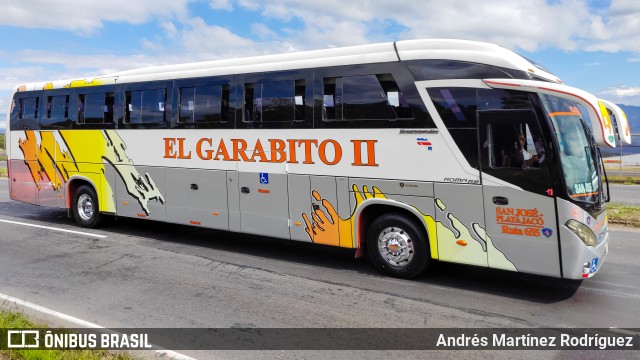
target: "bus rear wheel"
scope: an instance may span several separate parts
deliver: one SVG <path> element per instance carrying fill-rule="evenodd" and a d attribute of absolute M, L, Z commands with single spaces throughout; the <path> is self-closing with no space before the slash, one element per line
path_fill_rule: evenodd
<path fill-rule="evenodd" d="M 90 186 L 83 185 L 78 188 L 75 194 L 72 209 L 76 222 L 81 226 L 87 228 L 93 228 L 101 224 L 102 216 L 99 211 L 97 196 L 94 190 Z"/>
<path fill-rule="evenodd" d="M 367 234 L 367 244 L 369 257 L 377 269 L 384 273 L 397 278 L 409 279 L 420 275 L 426 268 L 429 262 L 430 254 L 426 236 L 417 223 L 399 214 L 390 213 L 379 216 L 370 224 Z"/>

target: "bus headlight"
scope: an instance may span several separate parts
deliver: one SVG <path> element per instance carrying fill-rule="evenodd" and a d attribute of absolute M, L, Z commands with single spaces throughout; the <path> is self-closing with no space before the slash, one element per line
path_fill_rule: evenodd
<path fill-rule="evenodd" d="M 568 228 L 573 232 L 588 246 L 595 247 L 597 243 L 596 237 L 592 230 L 587 226 L 575 220 L 571 219 L 564 225 Z"/>

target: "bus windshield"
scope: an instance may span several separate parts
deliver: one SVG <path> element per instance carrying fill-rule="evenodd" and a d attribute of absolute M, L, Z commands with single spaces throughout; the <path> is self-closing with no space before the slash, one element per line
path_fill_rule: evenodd
<path fill-rule="evenodd" d="M 555 132 L 555 136 L 559 146 L 560 161 L 567 193 L 570 198 L 578 202 L 593 204 L 597 203 L 601 194 L 601 186 L 597 169 L 596 154 L 589 137 L 590 133 L 579 107 L 576 103 L 563 98 L 546 95 L 541 95 L 543 102 L 552 122 Z"/>

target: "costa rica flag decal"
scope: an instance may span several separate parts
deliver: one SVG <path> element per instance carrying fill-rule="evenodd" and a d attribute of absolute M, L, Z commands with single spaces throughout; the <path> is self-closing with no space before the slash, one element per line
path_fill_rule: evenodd
<path fill-rule="evenodd" d="M 432 143 L 426 138 L 417 138 L 416 140 L 418 145 L 422 146 L 426 146 L 429 151 L 432 151 Z"/>

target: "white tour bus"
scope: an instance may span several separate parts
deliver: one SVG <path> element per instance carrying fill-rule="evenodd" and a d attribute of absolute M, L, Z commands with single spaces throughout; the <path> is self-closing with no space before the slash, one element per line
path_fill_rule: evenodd
<path fill-rule="evenodd" d="M 600 270 L 607 254 L 609 237 L 603 176 L 598 146 L 614 146 L 617 136 L 612 119 L 618 120 L 621 140 L 628 141 L 626 119 L 618 107 L 581 90 L 569 87 L 538 65 L 498 45 L 459 40 L 414 40 L 334 49 L 156 67 L 121 72 L 102 77 L 26 84 L 16 87 L 8 119 L 8 166 L 11 199 L 28 203 L 69 209 L 81 227 L 96 227 L 105 215 L 130 217 L 297 240 L 357 249 L 358 257 L 367 251 L 376 267 L 389 275 L 406 278 L 418 276 L 431 261 L 438 260 L 572 279 L 588 278 Z"/>

